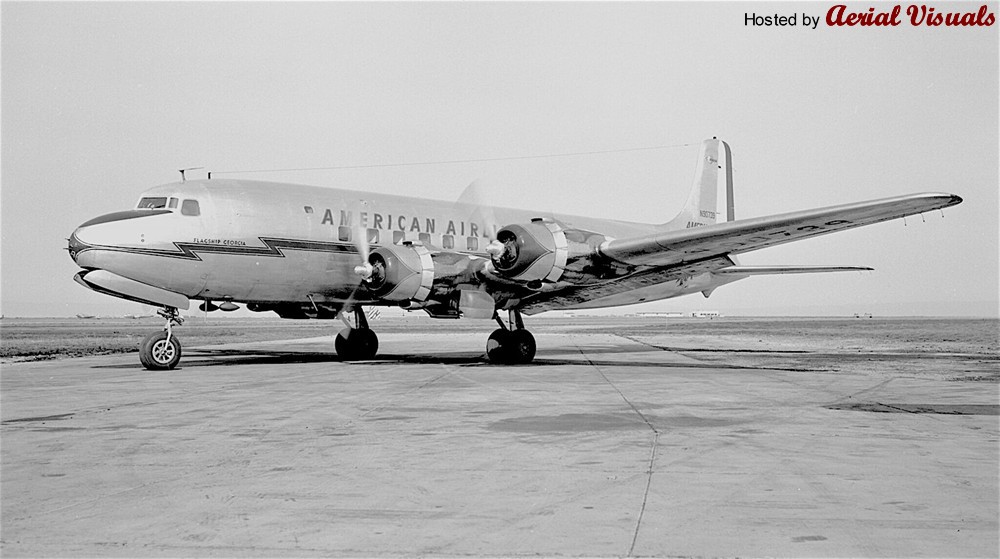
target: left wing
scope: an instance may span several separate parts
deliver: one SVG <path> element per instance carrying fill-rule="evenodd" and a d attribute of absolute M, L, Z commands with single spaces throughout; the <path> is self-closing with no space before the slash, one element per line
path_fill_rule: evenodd
<path fill-rule="evenodd" d="M 956 205 L 963 200 L 958 196 L 944 193 L 924 193 L 749 219 L 681 230 L 666 231 L 640 237 L 606 241 L 599 247 L 599 253 L 604 257 L 630 265 L 663 267 L 724 255 L 740 254 L 786 243 Z"/>
<path fill-rule="evenodd" d="M 781 244 L 942 208 L 960 203 L 962 199 L 956 195 L 928 193 L 912 195 L 689 228 L 659 232 L 643 236 L 602 242 L 585 261 L 595 265 L 630 270 L 621 276 L 602 281 L 569 286 L 528 296 L 515 303 L 526 315 L 562 308 L 592 308 L 623 305 L 668 298 L 699 291 L 707 296 L 718 286 L 755 275 L 849 271 L 871 271 L 868 267 L 840 266 L 741 266 L 732 259 L 735 255 Z"/>

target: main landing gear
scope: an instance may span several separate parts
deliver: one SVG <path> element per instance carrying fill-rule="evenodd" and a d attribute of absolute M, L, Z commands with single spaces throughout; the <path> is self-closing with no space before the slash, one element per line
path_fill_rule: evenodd
<path fill-rule="evenodd" d="M 507 325 L 498 316 L 494 317 L 500 327 L 489 336 L 487 344 L 487 355 L 489 362 L 497 364 L 526 364 L 532 362 L 536 351 L 536 344 L 533 336 L 525 327 L 519 310 L 509 310 Z M 145 368 L 151 370 L 167 370 L 175 368 L 181 357 L 181 345 L 177 337 L 172 334 L 172 327 L 183 324 L 183 319 L 176 308 L 167 307 L 159 310 L 158 314 L 166 320 L 164 329 L 147 337 L 140 346 L 140 361 Z M 345 361 L 366 360 L 374 358 L 378 349 L 378 338 L 374 331 L 370 329 L 365 313 L 359 305 L 348 311 L 342 311 L 341 316 L 347 326 L 337 336 L 334 344 L 339 357 Z M 348 312 L 353 314 L 354 324 L 348 321 Z"/>
<path fill-rule="evenodd" d="M 345 361 L 366 360 L 371 359 L 376 355 L 378 347 L 378 338 L 374 331 L 370 329 L 364 312 L 359 305 L 352 308 L 356 324 L 352 326 L 342 310 L 341 316 L 347 327 L 338 334 L 335 341 L 335 346 L 338 356 Z"/>
<path fill-rule="evenodd" d="M 489 336 L 487 344 L 487 355 L 489 362 L 497 364 L 527 364 L 533 360 L 536 350 L 536 343 L 531 333 L 525 329 L 520 312 L 516 310 L 510 310 L 508 319 L 509 327 L 498 316 L 494 316 L 500 327 Z"/>
<path fill-rule="evenodd" d="M 167 321 L 163 331 L 152 334 L 143 341 L 140 347 L 140 361 L 145 368 L 151 370 L 167 370 L 175 368 L 181 357 L 181 345 L 177 337 L 172 335 L 172 326 L 183 324 L 183 319 L 176 308 L 168 307 L 159 310 L 158 314 Z"/>

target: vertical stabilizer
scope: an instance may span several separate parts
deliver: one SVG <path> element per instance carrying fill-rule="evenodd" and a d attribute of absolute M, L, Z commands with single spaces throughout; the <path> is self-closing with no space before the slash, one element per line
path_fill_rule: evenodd
<path fill-rule="evenodd" d="M 699 156 L 693 185 L 688 199 L 682 210 L 669 222 L 663 225 L 665 229 L 681 229 L 712 225 L 720 221 L 733 221 L 734 213 L 732 189 L 731 153 L 727 143 L 714 138 L 703 142 Z M 719 170 L 723 168 L 720 162 L 720 149 L 724 152 L 726 186 L 725 195 L 727 199 L 725 219 L 719 216 L 718 192 L 719 188 Z"/>

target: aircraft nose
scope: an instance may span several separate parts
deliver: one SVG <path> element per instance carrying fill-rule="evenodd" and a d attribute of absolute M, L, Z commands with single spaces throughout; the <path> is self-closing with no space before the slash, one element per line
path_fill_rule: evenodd
<path fill-rule="evenodd" d="M 93 250 L 97 244 L 94 240 L 93 227 L 85 224 L 75 229 L 68 240 L 68 248 L 69 256 L 80 266 L 86 268 L 91 267 L 95 267 L 90 255 L 95 254 Z"/>
<path fill-rule="evenodd" d="M 86 268 L 104 268 L 97 263 L 98 255 L 122 247 L 141 245 L 146 242 L 143 234 L 145 227 L 141 226 L 142 219 L 164 214 L 172 214 L 170 210 L 145 209 L 122 211 L 103 215 L 84 222 L 74 231 L 69 240 L 68 250 L 71 258 L 80 266 Z"/>
<path fill-rule="evenodd" d="M 79 234 L 81 233 L 82 227 L 78 227 L 72 234 L 68 241 L 68 252 L 73 261 L 79 263 L 78 256 L 83 250 L 89 246 L 87 244 L 80 240 Z"/>
<path fill-rule="evenodd" d="M 88 256 L 98 246 L 113 245 L 119 236 L 114 223 L 151 214 L 148 212 L 140 212 L 133 210 L 131 211 L 117 212 L 100 216 L 86 221 L 76 228 L 68 240 L 68 249 L 70 257 L 81 267 L 92 267 L 93 264 Z"/>

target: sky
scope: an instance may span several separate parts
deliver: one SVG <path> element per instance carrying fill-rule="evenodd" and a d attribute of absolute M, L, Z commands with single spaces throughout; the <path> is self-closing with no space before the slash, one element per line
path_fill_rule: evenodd
<path fill-rule="evenodd" d="M 998 316 L 998 183 L 998 23 L 988 27 L 840 27 L 803 25 L 803 15 L 822 20 L 834 2 L 435 3 L 50 3 L 5 1 L 0 6 L 0 90 L 2 125 L 0 187 L 0 312 L 7 316 L 118 315 L 142 311 L 138 305 L 87 291 L 71 280 L 78 269 L 63 249 L 73 228 L 92 217 L 132 207 L 144 189 L 179 179 L 177 169 L 202 166 L 215 172 L 497 159 L 503 161 L 224 175 L 456 200 L 468 184 L 478 179 L 498 205 L 653 223 L 669 221 L 689 194 L 700 140 L 718 135 L 732 145 L 737 219 L 926 191 L 958 193 L 966 202 L 945 210 L 743 255 L 741 264 L 870 265 L 875 272 L 755 277 L 720 288 L 707 301 L 698 295 L 615 310 L 621 312 L 716 310 L 724 314 Z M 796 15 L 796 26 L 748 26 L 747 15 Z M 940 11 L 976 11 L 983 3 L 930 2 Z M 540 158 L 536 155 L 607 153 Z"/>

